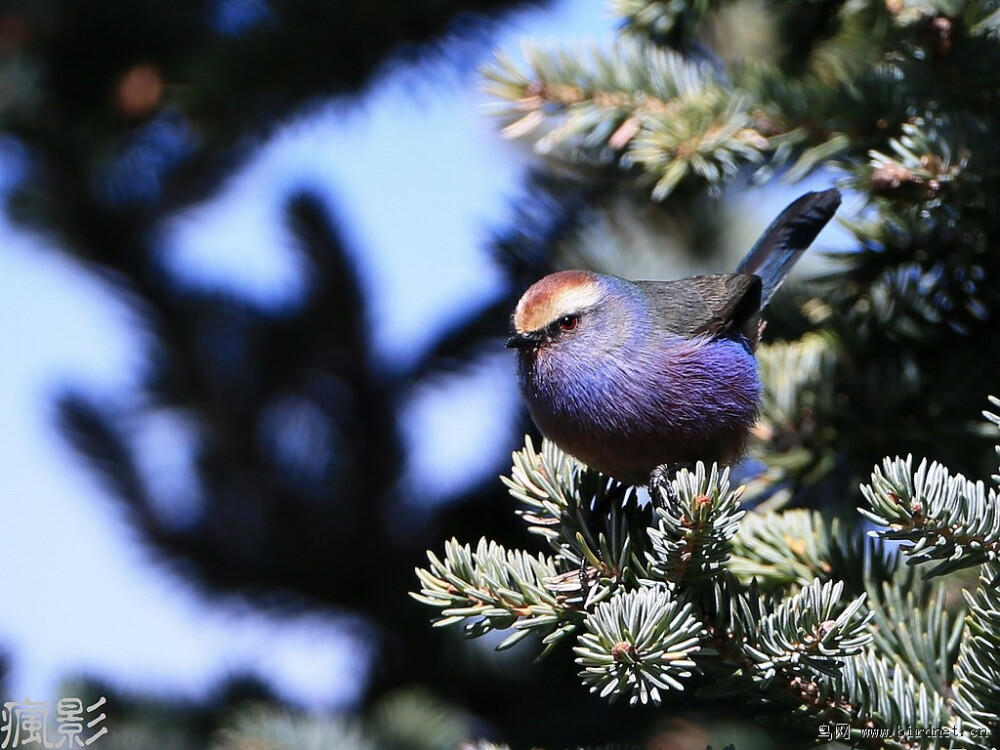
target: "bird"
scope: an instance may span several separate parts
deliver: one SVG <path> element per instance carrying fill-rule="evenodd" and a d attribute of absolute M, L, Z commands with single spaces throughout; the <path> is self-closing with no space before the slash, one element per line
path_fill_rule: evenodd
<path fill-rule="evenodd" d="M 707 462 L 732 463 L 743 456 L 759 413 L 761 385 L 755 353 L 763 328 L 761 313 L 796 262 L 836 212 L 842 199 L 838 190 L 807 193 L 790 204 L 763 233 L 732 274 L 701 275 L 666 281 L 634 281 L 581 269 L 557 271 L 532 284 L 519 299 L 511 317 L 511 334 L 505 345 L 516 351 L 518 386 L 532 418 L 543 435 L 583 463 L 623 483 L 642 486 L 660 471 Z"/>

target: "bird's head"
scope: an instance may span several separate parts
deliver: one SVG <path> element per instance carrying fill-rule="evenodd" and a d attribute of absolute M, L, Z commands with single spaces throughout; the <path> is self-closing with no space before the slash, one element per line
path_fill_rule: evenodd
<path fill-rule="evenodd" d="M 570 342 L 585 342 L 597 333 L 608 333 L 610 328 L 604 320 L 615 299 L 621 296 L 616 283 L 624 280 L 581 270 L 569 270 L 550 274 L 531 286 L 520 299 L 512 316 L 512 335 L 507 342 L 507 347 L 528 351 L 571 346 Z"/>

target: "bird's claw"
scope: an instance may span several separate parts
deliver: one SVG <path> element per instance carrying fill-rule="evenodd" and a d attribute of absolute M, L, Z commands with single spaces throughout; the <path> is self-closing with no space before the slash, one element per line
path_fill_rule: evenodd
<path fill-rule="evenodd" d="M 654 468 L 649 477 L 648 489 L 651 500 L 655 508 L 665 508 L 676 503 L 678 499 L 672 481 L 676 473 L 677 467 L 667 464 L 663 464 Z"/>
<path fill-rule="evenodd" d="M 581 565 L 578 573 L 580 589 L 586 600 L 586 594 L 589 587 L 589 581 L 586 558 L 581 559 Z"/>

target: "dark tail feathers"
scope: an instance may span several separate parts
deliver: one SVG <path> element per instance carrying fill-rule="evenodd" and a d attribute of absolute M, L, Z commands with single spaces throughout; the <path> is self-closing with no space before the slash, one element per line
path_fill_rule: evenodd
<path fill-rule="evenodd" d="M 765 306 L 780 286 L 790 269 L 834 215 L 841 202 L 840 192 L 834 188 L 826 191 L 807 193 L 790 204 L 767 228 L 736 269 L 737 273 L 758 275 L 762 281 L 761 308 Z"/>

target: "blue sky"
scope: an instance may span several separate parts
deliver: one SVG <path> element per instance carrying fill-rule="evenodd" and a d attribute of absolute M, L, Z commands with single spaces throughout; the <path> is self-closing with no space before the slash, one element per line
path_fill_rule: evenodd
<path fill-rule="evenodd" d="M 0 216 L 0 347 L 9 354 L 0 383 L 0 454 L 4 470 L 0 564 L 7 585 L 0 613 L 0 647 L 12 658 L 7 700 L 56 698 L 60 680 L 86 673 L 144 693 L 201 697 L 228 672 L 254 672 L 270 682 L 286 697 L 312 709 L 349 705 L 365 665 L 367 644 L 353 640 L 335 617 L 281 617 L 252 610 L 234 599 L 207 599 L 153 561 L 124 522 L 118 509 L 54 429 L 52 397 L 66 384 L 109 395 L 127 392 L 135 383 L 144 345 L 126 307 L 114 299 L 105 287 L 39 237 L 26 235 Z M 287 239 L 276 219 L 286 186 L 306 183 L 322 191 L 347 225 L 349 243 L 359 250 L 362 277 L 373 295 L 375 342 L 386 356 L 406 356 L 419 348 L 438 324 L 459 314 L 499 281 L 483 250 L 488 229 L 500 222 L 524 170 L 517 150 L 499 141 L 474 75 L 440 71 L 441 81 L 404 71 L 387 75 L 366 102 L 347 111 L 334 106 L 285 127 L 213 202 L 172 222 L 163 241 L 163 261 L 195 285 L 228 285 L 271 305 L 285 305 L 305 278 L 282 248 Z M 497 424 L 468 414 L 508 414 L 515 383 L 507 368 L 485 366 L 447 392 L 427 390 L 408 407 L 406 427 L 412 448 L 411 479 L 427 498 L 445 498 L 491 466 L 479 450 L 490 443 Z M 517 16 L 496 42 L 510 49 L 520 36 L 590 38 L 610 33 L 612 21 L 601 3 L 580 0 Z M 181 424 L 153 419 L 146 430 L 150 469 L 163 477 L 179 476 Z M 0 154 L 0 171 L 8 174 L 16 162 Z M 395 222 L 385 220 L 386 204 L 400 207 Z M 182 513 L 185 488 L 181 482 L 173 488 Z"/>

